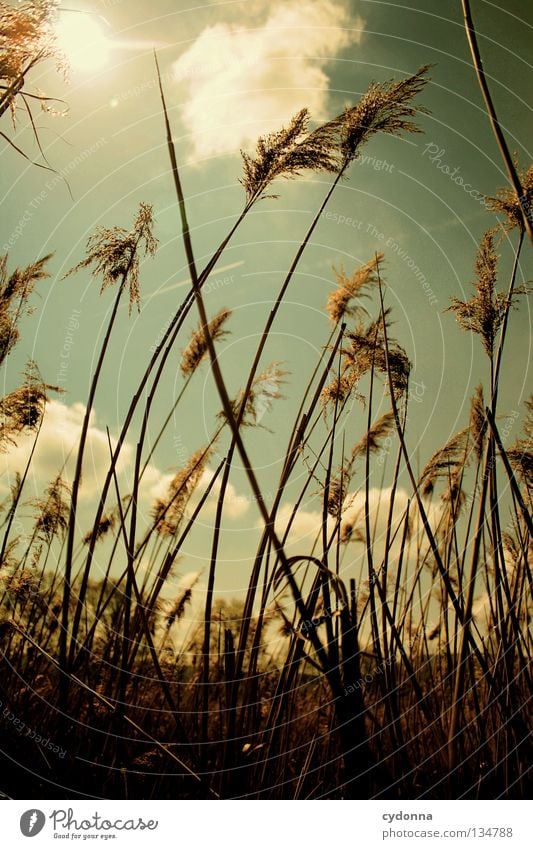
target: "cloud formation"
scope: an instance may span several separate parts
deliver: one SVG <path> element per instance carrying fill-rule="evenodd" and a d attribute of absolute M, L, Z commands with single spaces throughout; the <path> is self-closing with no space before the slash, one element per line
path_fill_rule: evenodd
<path fill-rule="evenodd" d="M 175 78 L 183 87 L 182 119 L 191 137 L 194 156 L 198 158 L 233 152 L 254 142 L 259 135 L 279 128 L 305 105 L 315 120 L 323 120 L 326 116 L 329 82 L 325 68 L 343 48 L 360 42 L 363 25 L 362 18 L 351 18 L 345 6 L 328 0 L 292 0 L 273 9 L 269 4 L 269 15 L 260 26 L 245 26 L 220 22 L 204 29 L 192 45 L 175 63 L 173 67 Z"/>
<path fill-rule="evenodd" d="M 32 495 L 42 495 L 43 488 L 60 472 L 67 481 L 71 482 L 73 477 L 77 451 L 85 408 L 80 402 L 70 406 L 56 400 L 50 400 L 47 405 L 45 416 L 31 465 L 28 485 L 33 490 Z M 97 426 L 96 416 L 94 411 L 91 415 L 84 458 L 83 478 L 80 494 L 80 501 L 92 501 L 101 488 L 109 463 L 110 454 L 106 431 Z M 3 488 L 7 489 L 10 480 L 15 472 L 23 473 L 35 438 L 35 433 L 27 432 L 19 437 L 16 445 L 0 456 L 0 466 Z M 122 472 L 130 465 L 133 455 L 133 447 L 127 443 L 123 448 L 118 465 L 118 473 Z"/>
<path fill-rule="evenodd" d="M 244 495 L 239 494 L 233 484 L 228 483 L 224 501 L 224 515 L 231 519 L 238 519 L 248 511 L 250 504 L 250 499 Z M 148 492 L 151 502 L 157 499 L 165 499 L 174 474 L 161 474 L 155 475 L 152 470 L 151 479 Z M 190 516 L 201 499 L 212 479 L 214 471 L 208 467 L 203 473 L 191 499 L 186 515 Z M 202 514 L 203 518 L 213 518 L 216 513 L 217 502 L 221 487 L 220 476 L 214 483 L 210 493 L 204 505 Z"/>
<path fill-rule="evenodd" d="M 43 423 L 31 464 L 25 491 L 25 498 L 41 497 L 47 485 L 60 473 L 68 483 L 72 483 L 85 407 L 80 402 L 69 406 L 57 400 L 50 400 L 47 405 Z M 94 507 L 100 493 L 110 462 L 110 454 L 107 433 L 99 424 L 94 410 L 91 415 L 84 456 L 83 475 L 79 494 L 81 506 Z M 6 453 L 0 455 L 0 494 L 5 498 L 16 472 L 23 474 L 35 439 L 35 433 L 28 432 L 19 436 L 16 445 L 10 447 Z M 141 486 L 141 508 L 144 514 L 157 498 L 164 498 L 176 470 L 171 473 L 163 472 L 150 463 L 145 470 Z M 123 445 L 117 467 L 117 475 L 123 496 L 130 492 L 134 461 L 134 446 L 127 440 Z M 231 483 L 227 491 L 225 515 L 232 520 L 241 517 L 249 508 L 249 499 L 237 492 Z M 204 516 L 214 516 L 220 485 L 218 480 L 214 485 L 204 507 Z M 213 472 L 207 469 L 204 473 L 194 494 L 190 510 L 194 508 L 211 479 Z M 110 489 L 109 503 L 114 502 L 114 489 Z M 111 437 L 111 445 L 115 447 L 117 441 Z"/>
<path fill-rule="evenodd" d="M 351 539 L 356 543 L 361 543 L 364 539 L 364 522 L 365 496 L 363 490 L 356 493 L 348 493 L 344 502 L 341 523 L 341 538 L 345 540 Z M 386 535 L 391 488 L 371 488 L 369 494 L 370 521 L 373 532 L 373 548 L 381 554 Z M 300 509 L 291 527 L 287 544 L 291 546 L 297 545 L 307 550 L 314 544 L 322 529 L 322 511 L 308 511 Z M 408 492 L 399 486 L 396 491 L 392 519 L 393 528 L 400 526 L 409 501 Z M 276 529 L 279 535 L 283 536 L 293 511 L 293 504 L 284 504 L 279 511 L 276 520 Z M 401 533 L 393 543 L 391 550 L 393 557 L 397 554 L 401 541 Z M 334 530 L 337 524 L 333 517 L 328 516 L 328 537 Z M 430 510 L 432 518 L 434 511 Z"/>

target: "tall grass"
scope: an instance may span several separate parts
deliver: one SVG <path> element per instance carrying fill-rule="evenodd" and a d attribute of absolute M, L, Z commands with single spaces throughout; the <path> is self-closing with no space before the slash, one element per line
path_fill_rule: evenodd
<path fill-rule="evenodd" d="M 419 132 L 415 100 L 427 84 L 427 67 L 404 80 L 373 84 L 354 107 L 311 131 L 305 109 L 286 127 L 259 140 L 255 154 L 244 154 L 242 213 L 202 270 L 197 264 L 170 121 L 160 83 L 162 113 L 179 229 L 192 284 L 155 349 L 143 365 L 118 438 L 109 442 L 109 460 L 90 529 L 80 530 L 78 505 L 89 422 L 103 372 L 110 367 L 110 344 L 124 292 L 129 289 L 130 306 L 139 300 L 139 254 L 156 252 L 151 208 L 142 203 L 131 230 L 116 228 L 96 232 L 77 268 L 91 267 L 103 290 L 117 283 L 115 300 L 92 379 L 71 485 L 65 485 L 63 469 L 37 502 L 32 533 L 25 548 L 17 535 L 28 470 L 16 481 L 3 511 L 0 693 L 6 763 L 0 789 L 6 795 L 196 798 L 519 797 L 527 791 L 532 752 L 528 721 L 531 691 L 531 403 L 522 436 L 506 451 L 498 431 L 498 396 L 510 308 L 526 291 L 515 284 L 525 232 L 520 199 L 507 190 L 491 201 L 515 237 L 516 251 L 507 286 L 500 292 L 497 248 L 503 229 L 490 230 L 479 245 L 471 300 L 451 302 L 461 329 L 478 336 L 489 361 L 489 378 L 475 391 L 469 421 L 417 473 L 406 434 L 411 364 L 401 343 L 393 338 L 382 254 L 350 272 L 338 268 L 326 307 L 332 326 L 300 396 L 296 417 L 276 437 L 285 447 L 275 494 L 267 499 L 247 448 L 249 428 L 258 429 L 260 414 L 278 401 L 285 376 L 278 364 L 263 364 L 272 331 L 322 212 L 366 144 L 376 135 Z M 329 173 L 331 183 L 279 286 L 239 395 L 232 397 L 218 354 L 219 341 L 232 325 L 229 308 L 210 318 L 202 291 L 238 228 L 281 178 L 297 178 L 305 170 Z M 139 507 L 153 446 L 146 442 L 155 407 L 166 415 L 155 441 L 164 445 L 171 416 L 185 409 L 188 388 L 207 359 L 221 408 L 211 439 L 182 464 L 144 522 Z M 244 595 L 232 605 L 216 601 L 220 555 L 236 457 L 240 460 L 262 524 Z M 1 400 L 3 449 L 30 429 L 38 441 L 50 388 L 31 366 L 20 389 Z M 178 560 L 208 500 L 217 494 L 206 589 L 202 596 L 196 580 L 171 593 Z M 1 269 L 0 314 L 4 360 L 16 341 L 17 323 L 32 287 L 44 273 L 46 259 L 8 275 L 6 258 Z M 290 535 L 306 497 L 319 486 L 322 509 L 313 546 L 294 553 Z M 162 378 L 181 344 L 183 385 L 173 402 L 161 396 Z M 370 484 L 386 441 L 393 461 L 391 486 L 381 488 L 378 508 Z M 124 493 L 117 471 L 127 439 L 136 446 L 131 485 Z M 357 438 L 347 446 L 344 425 L 354 404 L 362 403 Z M 203 612 L 195 627 L 176 636 L 192 602 Z M 185 319 L 195 306 L 200 324 L 189 341 L 183 338 Z M 95 555 L 104 538 L 109 540 L 107 565 L 95 572 Z M 46 743 L 15 731 L 15 720 L 46 738 Z M 377 534 L 377 511 L 386 517 L 384 537 Z M 404 478 L 410 482 L 410 496 L 402 498 Z M 215 446 L 221 458 L 213 471 Z"/>

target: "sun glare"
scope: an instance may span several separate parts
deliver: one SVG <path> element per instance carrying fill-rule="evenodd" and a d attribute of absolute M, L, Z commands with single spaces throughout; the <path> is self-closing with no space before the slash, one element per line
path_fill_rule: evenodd
<path fill-rule="evenodd" d="M 106 37 L 97 19 L 92 15 L 81 12 L 69 12 L 65 10 L 61 15 L 56 28 L 58 44 L 64 52 L 71 67 L 81 71 L 95 71 L 105 66 L 109 60 L 110 50 L 110 42 Z"/>

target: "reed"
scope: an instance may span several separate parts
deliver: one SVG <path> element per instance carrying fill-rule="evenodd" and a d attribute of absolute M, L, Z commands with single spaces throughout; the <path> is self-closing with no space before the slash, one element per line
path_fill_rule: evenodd
<path fill-rule="evenodd" d="M 91 381 L 70 484 L 61 468 L 41 497 L 26 500 L 25 488 L 52 388 L 30 362 L 21 386 L 0 399 L 0 449 L 7 452 L 24 435 L 34 434 L 29 460 L 4 503 L 0 563 L 0 699 L 28 728 L 43 727 L 59 749 L 32 773 L 32 742 L 7 731 L 5 757 L 17 765 L 3 772 L 2 793 L 56 797 L 65 793 L 156 798 L 451 798 L 520 797 L 526 793 L 532 752 L 527 720 L 531 686 L 531 571 L 532 401 L 527 402 L 522 435 L 505 448 L 498 427 L 498 402 L 511 310 L 528 291 L 516 284 L 525 228 L 520 200 L 507 188 L 490 201 L 506 221 L 483 235 L 475 261 L 471 299 L 453 298 L 450 307 L 462 332 L 474 334 L 489 362 L 460 429 L 418 467 L 409 449 L 411 365 L 407 351 L 394 336 L 382 253 L 353 269 L 333 268 L 331 290 L 323 304 L 331 324 L 302 383 L 295 414 L 275 436 L 283 451 L 275 491 L 266 495 L 249 446 L 264 437 L 270 409 L 280 402 L 292 365 L 266 359 L 276 323 L 321 216 L 343 180 L 353 179 L 360 150 L 378 135 L 416 134 L 428 67 L 405 79 L 372 84 L 359 102 L 312 130 L 307 110 L 300 111 L 286 127 L 259 139 L 254 153 L 243 153 L 243 209 L 202 269 L 197 262 L 176 145 L 159 74 L 162 115 L 181 246 L 192 284 L 140 371 L 117 440 L 108 439 L 108 461 L 88 529 L 79 528 L 79 500 L 90 419 L 104 370 L 112 367 L 110 345 L 125 297 L 131 310 L 139 305 L 142 257 L 156 253 L 152 207 L 141 203 L 131 229 L 115 227 L 95 232 L 73 274 L 90 269 L 106 299 L 111 285 L 117 287 Z M 280 283 L 238 391 L 231 390 L 218 353 L 233 319 L 229 306 L 210 317 L 203 289 L 231 241 L 255 205 L 275 199 L 284 179 L 297 179 L 305 170 L 323 174 L 329 183 Z M 166 445 L 171 417 L 190 416 L 189 386 L 206 366 L 210 389 L 220 408 L 209 439 L 177 467 L 145 517 L 140 508 L 155 447 Z M 246 591 L 232 603 L 221 603 L 216 591 L 238 458 L 261 525 L 250 549 Z M 8 275 L 6 257 L 0 263 L 0 365 L 19 341 L 19 323 L 35 287 L 45 276 L 48 257 Z M 205 589 L 197 573 L 174 585 L 187 544 L 210 500 L 215 506 Z M 293 539 L 310 492 L 320 505 L 310 545 Z M 117 473 L 126 443 L 136 445 L 128 491 Z M 177 362 L 180 384 L 171 399 L 162 396 L 163 376 Z M 516 243 L 509 270 L 496 254 L 503 232 Z M 31 507 L 30 533 L 22 540 L 18 519 Z M 186 340 L 185 320 L 195 306 L 199 323 Z M 163 410 L 153 443 L 147 439 L 155 410 Z M 385 444 L 393 469 L 382 470 Z M 520 186 L 529 189 L 529 171 Z"/>

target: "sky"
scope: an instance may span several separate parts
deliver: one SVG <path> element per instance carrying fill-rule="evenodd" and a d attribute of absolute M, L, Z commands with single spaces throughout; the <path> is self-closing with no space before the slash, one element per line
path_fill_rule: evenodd
<path fill-rule="evenodd" d="M 462 331 L 447 308 L 452 297 L 468 298 L 479 237 L 495 222 L 482 200 L 508 183 L 472 68 L 458 3 L 430 0 L 402 3 L 373 0 L 301 0 L 204 3 L 126 0 L 68 1 L 59 15 L 73 53 L 68 81 L 50 65 L 35 70 L 31 85 L 68 103 L 67 115 L 36 114 L 39 136 L 53 173 L 31 165 L 3 141 L 0 150 L 0 249 L 9 253 L 10 267 L 23 265 L 53 251 L 49 279 L 39 286 L 33 315 L 25 320 L 22 341 L 3 372 L 4 390 L 14 388 L 28 357 L 36 359 L 45 380 L 65 390 L 50 406 L 32 471 L 31 485 L 39 493 L 76 444 L 91 375 L 113 298 L 85 272 L 63 279 L 66 272 L 83 258 L 87 239 L 97 226 L 131 226 L 140 200 L 154 204 L 158 253 L 141 266 L 141 312 L 122 310 L 94 408 L 80 515 L 88 521 L 107 458 L 106 426 L 115 437 L 146 359 L 189 286 L 168 160 L 153 54 L 157 51 L 176 144 L 197 262 L 203 267 L 244 206 L 240 149 L 251 151 L 258 135 L 278 129 L 305 106 L 315 122 L 326 120 L 356 102 L 371 82 L 400 78 L 429 63 L 431 82 L 418 101 L 431 111 L 418 120 L 425 133 L 401 138 L 374 137 L 332 198 L 299 265 L 264 356 L 264 365 L 276 360 L 289 373 L 273 410 L 264 414 L 264 428 L 245 431 L 246 441 L 266 492 L 274 490 L 285 448 L 287 424 L 298 408 L 301 393 L 331 331 L 324 304 L 334 284 L 333 265 L 350 271 L 382 250 L 385 254 L 386 299 L 393 312 L 393 330 L 413 361 L 409 445 L 419 464 L 468 420 L 469 399 L 480 380 L 487 381 L 487 363 L 478 340 Z M 222 370 L 233 393 L 243 386 L 260 333 L 287 268 L 331 181 L 328 175 L 314 174 L 275 185 L 279 199 L 262 201 L 234 237 L 205 290 L 210 316 L 226 305 L 233 309 L 229 334 L 219 346 Z M 473 0 L 472 7 L 487 75 L 502 127 L 521 168 L 531 164 L 532 9 L 517 0 L 506 0 L 505 9 L 485 0 Z M 220 406 L 206 363 L 194 377 L 165 440 L 155 452 L 146 478 L 144 510 L 163 489 L 174 472 L 212 434 Z M 236 468 L 227 512 L 222 587 L 232 594 L 242 584 L 259 518 L 243 474 Z M 531 314 L 525 301 L 511 318 L 500 408 L 504 413 L 520 411 L 531 390 Z M 184 555 L 183 572 L 204 569 L 214 506 L 210 502 Z M 189 337 L 185 334 L 164 377 L 154 416 L 153 435 L 180 389 L 179 356 Z M 1 128 L 36 162 L 40 155 L 23 115 L 15 128 Z M 344 429 L 347 444 L 357 442 L 365 428 L 366 412 L 355 407 Z M 25 441 L 3 460 L 3 488 L 29 451 Z M 310 497 L 301 514 L 301 535 L 315 529 L 320 506 Z M 501 289 L 506 288 L 516 235 L 501 244 Z M 531 279 L 531 245 L 525 246 L 518 279 Z M 127 443 L 120 473 L 130 471 L 135 444 Z M 186 334 L 196 326 L 198 316 L 191 312 Z M 374 478 L 376 493 L 388 482 Z"/>

